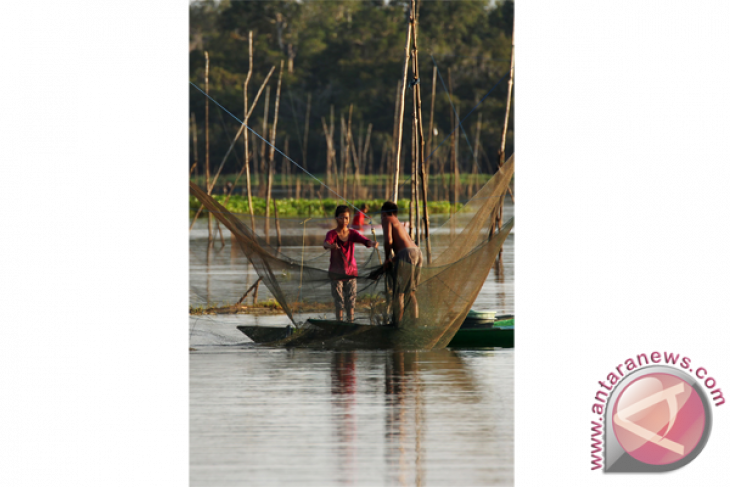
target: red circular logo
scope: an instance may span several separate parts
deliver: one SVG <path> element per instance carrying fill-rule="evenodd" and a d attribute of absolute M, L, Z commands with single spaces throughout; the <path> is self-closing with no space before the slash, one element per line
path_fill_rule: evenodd
<path fill-rule="evenodd" d="M 655 373 L 642 376 L 629 383 L 621 392 L 614 406 L 611 416 L 616 437 L 621 446 L 627 453 L 640 462 L 653 465 L 667 465 L 678 461 L 688 456 L 697 446 L 701 439 L 707 422 L 705 408 L 699 395 L 690 384 L 678 377 L 667 373 Z"/>

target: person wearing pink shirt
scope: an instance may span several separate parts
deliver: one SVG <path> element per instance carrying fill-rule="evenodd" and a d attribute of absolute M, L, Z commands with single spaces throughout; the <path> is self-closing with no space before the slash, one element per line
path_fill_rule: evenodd
<path fill-rule="evenodd" d="M 335 218 L 337 227 L 326 234 L 323 245 L 325 249 L 331 250 L 329 271 L 331 280 L 332 295 L 335 301 L 336 317 L 338 321 L 342 321 L 343 309 L 346 308 L 348 321 L 353 322 L 357 287 L 357 266 L 355 258 L 355 244 L 359 243 L 369 247 L 378 247 L 377 241 L 369 240 L 357 231 L 349 229 L 350 213 L 348 206 L 341 205 L 335 209 Z"/>

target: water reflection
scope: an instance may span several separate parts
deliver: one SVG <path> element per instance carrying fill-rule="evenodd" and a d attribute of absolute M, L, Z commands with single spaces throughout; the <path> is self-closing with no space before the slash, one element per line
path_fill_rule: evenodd
<path fill-rule="evenodd" d="M 190 356 L 191 485 L 419 485 L 511 485 L 513 480 L 513 351 L 452 352 L 448 350 L 421 352 L 370 351 L 328 352 L 305 350 L 266 350 L 255 348 L 210 347 Z"/>
<path fill-rule="evenodd" d="M 341 445 L 339 471 L 339 476 L 347 486 L 354 484 L 358 477 L 358 397 L 368 398 L 377 383 L 382 381 L 384 414 L 384 450 L 385 478 L 398 485 L 425 485 L 426 471 L 426 429 L 424 397 L 429 380 L 424 381 L 423 375 L 428 376 L 438 375 L 441 379 L 435 384 L 459 393 L 454 396 L 462 404 L 478 404 L 483 401 L 479 385 L 458 353 L 447 350 L 425 352 L 388 352 L 383 354 L 384 364 L 382 377 L 369 377 L 370 381 L 359 389 L 358 375 L 362 376 L 372 370 L 367 367 L 357 372 L 358 352 L 333 352 L 330 375 L 334 422 L 337 443 Z M 491 355 L 485 352 L 484 357 Z"/>
<path fill-rule="evenodd" d="M 331 390 L 335 412 L 334 417 L 340 419 L 334 424 L 338 442 L 343 445 L 344 450 L 342 462 L 340 466 L 340 475 L 347 480 L 346 485 L 351 485 L 355 477 L 356 459 L 357 424 L 355 411 L 357 387 L 356 366 L 356 352 L 334 353 L 331 374 L 332 383 Z"/>
<path fill-rule="evenodd" d="M 421 419 L 422 407 L 418 373 L 418 355 L 414 352 L 393 352 L 387 359 L 385 371 L 385 382 L 386 390 L 385 401 L 386 413 L 385 436 L 388 445 L 386 463 L 391 472 L 390 477 L 398 479 L 399 485 L 413 485 L 414 481 L 417 486 L 422 485 L 423 474 L 421 444 L 422 424 Z M 409 430 L 413 430 L 413 437 L 415 441 L 413 462 L 409 457 Z M 413 473 L 416 479 L 411 479 Z"/>

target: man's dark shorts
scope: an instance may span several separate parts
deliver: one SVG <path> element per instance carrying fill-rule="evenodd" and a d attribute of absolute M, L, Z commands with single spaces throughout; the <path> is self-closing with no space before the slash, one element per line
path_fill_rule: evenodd
<path fill-rule="evenodd" d="M 415 291 L 420 281 L 420 273 L 423 262 L 423 257 L 419 247 L 412 247 L 403 249 L 397 253 L 394 263 L 395 267 L 396 285 L 395 292 L 404 294 Z"/>

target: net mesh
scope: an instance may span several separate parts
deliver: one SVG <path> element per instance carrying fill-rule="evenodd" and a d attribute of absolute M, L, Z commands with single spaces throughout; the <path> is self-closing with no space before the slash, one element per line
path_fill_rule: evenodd
<path fill-rule="evenodd" d="M 424 264 L 416 270 L 421 274 L 413 294 L 406 292 L 403 296 L 403 316 L 399 316 L 398 278 L 391 267 L 383 273 L 384 249 L 381 230 L 361 230 L 365 237 L 378 240 L 380 247 L 376 249 L 357 244 L 355 254 L 358 270 L 357 278 L 329 272 L 330 251 L 321 247 L 326 233 L 334 227 L 334 219 L 290 218 L 267 218 L 231 213 L 194 184 L 190 183 L 190 191 L 215 218 L 228 229 L 266 287 L 298 329 L 296 333 L 271 345 L 334 348 L 380 348 L 425 349 L 445 347 L 459 328 L 484 283 L 513 224 L 513 219 L 493 234 L 489 234 L 514 171 L 513 155 L 467 204 L 430 232 L 431 264 L 427 263 L 425 242 L 421 242 Z M 354 323 L 335 322 L 335 303 L 331 283 L 339 280 L 354 282 L 356 287 Z M 412 265 L 401 261 L 399 273 Z"/>

